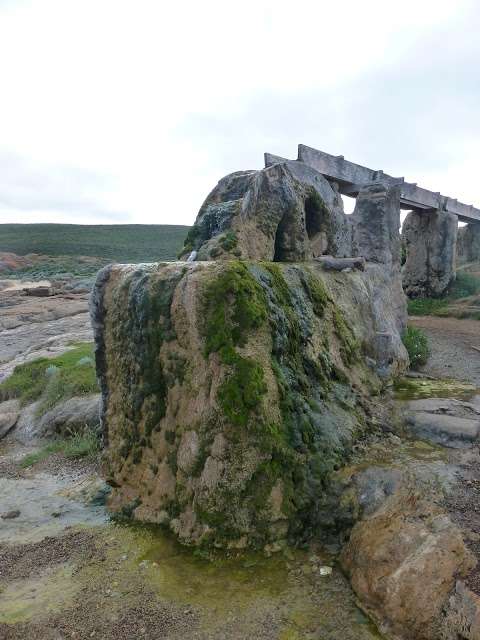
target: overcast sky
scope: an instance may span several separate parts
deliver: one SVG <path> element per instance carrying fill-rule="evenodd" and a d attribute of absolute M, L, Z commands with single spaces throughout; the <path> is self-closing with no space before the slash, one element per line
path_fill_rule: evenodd
<path fill-rule="evenodd" d="M 164 2 L 157 0 L 0 0 L 0 222 L 145 223 L 191 224 L 204 198 L 222 176 L 239 169 L 261 168 L 265 151 L 294 158 L 300 142 L 406 179 L 480 207 L 480 37 L 480 2 L 476 0 L 329 1 L 203 0 Z"/>

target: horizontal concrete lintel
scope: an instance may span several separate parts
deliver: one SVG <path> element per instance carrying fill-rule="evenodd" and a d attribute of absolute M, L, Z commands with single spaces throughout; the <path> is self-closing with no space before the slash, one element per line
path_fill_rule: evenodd
<path fill-rule="evenodd" d="M 302 144 L 298 145 L 298 160 L 312 167 L 328 178 L 337 182 L 341 185 L 340 193 L 343 189 L 349 190 L 344 195 L 353 195 L 357 192 L 358 186 L 376 182 L 381 182 L 388 186 L 395 184 L 400 185 L 403 208 L 409 206 L 413 209 L 425 210 L 442 210 L 457 215 L 461 221 L 480 222 L 480 209 L 462 203 L 456 200 L 422 188 L 416 184 L 405 182 L 403 178 L 396 178 L 388 175 L 381 170 L 373 170 L 348 161 L 342 156 L 334 156 Z"/>

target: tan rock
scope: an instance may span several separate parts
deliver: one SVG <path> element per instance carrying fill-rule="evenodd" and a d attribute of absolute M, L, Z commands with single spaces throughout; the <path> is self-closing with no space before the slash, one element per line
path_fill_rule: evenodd
<path fill-rule="evenodd" d="M 353 588 L 367 611 L 390 632 L 402 639 L 432 640 L 440 637 L 440 623 L 441 615 L 458 576 L 466 575 L 476 563 L 464 544 L 461 532 L 440 509 L 426 500 L 419 499 L 413 492 L 404 491 L 393 496 L 375 513 L 355 525 L 348 543 L 342 553 L 341 563 L 350 576 Z"/>

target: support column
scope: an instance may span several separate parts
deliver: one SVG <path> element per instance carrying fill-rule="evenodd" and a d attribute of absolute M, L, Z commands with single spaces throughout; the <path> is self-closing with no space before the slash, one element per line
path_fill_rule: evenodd
<path fill-rule="evenodd" d="M 354 212 L 351 217 L 353 225 L 354 254 L 364 258 L 373 285 L 371 293 L 376 312 L 375 321 L 371 328 L 372 334 L 370 343 L 372 348 L 370 355 L 374 362 L 377 373 L 383 378 L 391 375 L 396 353 L 403 352 L 407 356 L 399 336 L 404 331 L 407 321 L 407 312 L 406 297 L 402 289 L 401 268 L 400 217 L 400 191 L 398 186 L 387 186 L 377 183 L 364 186 L 359 192 Z M 395 309 L 395 327 L 388 319 L 387 310 Z"/>
<path fill-rule="evenodd" d="M 437 297 L 442 295 L 455 278 L 457 230 L 458 226 L 457 216 L 443 211 L 426 211 L 424 212 L 411 212 L 405 220 L 402 233 L 406 254 L 406 261 L 402 271 L 404 289 L 409 297 Z"/>
<path fill-rule="evenodd" d="M 400 236 L 400 191 L 397 186 L 387 187 L 382 184 L 372 184 L 363 187 L 359 193 L 352 219 L 354 226 L 354 242 L 357 255 L 364 257 L 367 262 L 384 264 L 393 275 L 400 274 L 401 249 Z"/>
<path fill-rule="evenodd" d="M 473 262 L 480 262 L 480 223 L 471 223 L 466 226 L 458 229 L 457 256 L 457 264 L 460 265 L 467 264 Z"/>

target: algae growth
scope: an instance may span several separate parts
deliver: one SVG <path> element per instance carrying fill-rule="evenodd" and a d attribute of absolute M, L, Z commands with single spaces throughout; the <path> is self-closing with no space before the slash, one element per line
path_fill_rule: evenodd
<path fill-rule="evenodd" d="M 480 395 L 480 390 L 473 385 L 455 380 L 445 379 L 400 378 L 394 385 L 394 396 L 396 400 L 405 401 L 418 399 L 439 398 L 451 398 L 470 401 L 475 395 Z"/>
<path fill-rule="evenodd" d="M 289 551 L 287 555 L 277 554 L 269 558 L 255 553 L 216 553 L 207 558 L 181 546 L 162 530 L 152 526 L 110 524 L 96 530 L 96 545 L 103 555 L 103 562 L 88 560 L 81 566 L 60 565 L 41 576 L 14 581 L 0 594 L 1 622 L 12 624 L 22 621 L 37 620 L 77 607 L 80 599 L 95 602 L 100 616 L 114 616 L 137 605 L 140 599 L 148 596 L 151 606 L 170 607 L 187 615 L 193 613 L 191 634 L 187 633 L 184 638 L 222 638 L 228 629 L 228 638 L 256 638 L 267 623 L 271 633 L 268 638 L 338 638 L 339 632 L 344 640 L 372 640 L 380 638 L 374 627 L 355 605 L 354 597 L 343 574 L 334 567 L 332 575 L 321 577 L 319 565 L 333 560 L 327 556 L 313 555 L 306 551 Z"/>

